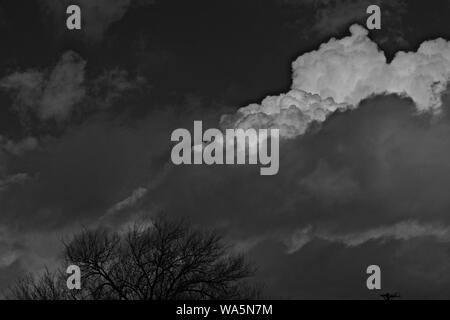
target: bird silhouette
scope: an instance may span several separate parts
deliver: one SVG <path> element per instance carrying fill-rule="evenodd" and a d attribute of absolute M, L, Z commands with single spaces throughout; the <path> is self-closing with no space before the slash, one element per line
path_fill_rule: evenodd
<path fill-rule="evenodd" d="M 392 294 L 388 293 L 387 293 L 379 295 L 384 299 L 382 300 L 386 300 L 388 301 L 393 300 L 397 298 L 400 298 L 400 295 L 397 293 Z"/>

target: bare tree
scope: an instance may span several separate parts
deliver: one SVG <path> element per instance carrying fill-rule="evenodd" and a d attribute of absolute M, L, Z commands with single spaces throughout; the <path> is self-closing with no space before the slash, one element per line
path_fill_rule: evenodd
<path fill-rule="evenodd" d="M 400 295 L 397 293 L 392 294 L 388 293 L 384 294 L 381 294 L 380 297 L 384 298 L 382 299 L 388 301 L 393 300 L 397 298 L 400 298 Z"/>
<path fill-rule="evenodd" d="M 251 276 L 254 270 L 247 264 L 243 256 L 232 254 L 224 243 L 222 237 L 216 232 L 208 232 L 196 230 L 183 221 L 174 222 L 159 219 L 150 226 L 135 226 L 125 233 L 120 233 L 107 230 L 85 230 L 64 244 L 64 255 L 65 265 L 74 264 L 80 267 L 82 274 L 82 288 L 78 290 L 68 290 L 66 284 L 66 273 L 61 270 L 55 273 L 47 272 L 37 278 L 30 275 L 16 283 L 9 291 L 8 298 L 15 299 L 85 299 L 164 300 L 193 299 L 197 300 L 212 299 L 250 299 L 258 297 L 259 291 L 245 283 L 245 279 Z"/>

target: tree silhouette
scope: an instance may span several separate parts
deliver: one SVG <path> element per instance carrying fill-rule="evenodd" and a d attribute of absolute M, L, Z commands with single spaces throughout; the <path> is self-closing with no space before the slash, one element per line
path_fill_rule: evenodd
<path fill-rule="evenodd" d="M 66 283 L 67 275 L 64 267 L 53 273 L 48 271 L 37 277 L 30 275 L 20 280 L 10 288 L 7 298 L 14 299 L 52 300 L 73 299 L 110 299 L 133 300 L 167 300 L 190 299 L 200 300 L 219 299 L 250 299 L 259 297 L 259 291 L 245 283 L 245 279 L 251 276 L 254 271 L 245 260 L 243 256 L 231 253 L 220 235 L 213 231 L 199 231 L 184 221 L 170 221 L 159 219 L 150 226 L 136 226 L 124 233 L 101 229 L 83 231 L 64 244 L 64 261 L 66 266 L 73 264 L 80 266 L 82 278 L 82 286 L 80 290 L 68 290 Z"/>

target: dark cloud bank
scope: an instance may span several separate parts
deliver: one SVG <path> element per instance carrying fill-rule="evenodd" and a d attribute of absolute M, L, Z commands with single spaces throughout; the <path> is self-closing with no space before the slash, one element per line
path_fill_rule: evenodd
<path fill-rule="evenodd" d="M 450 155 L 450 124 L 448 118 L 417 114 L 411 100 L 389 96 L 373 98 L 363 102 L 359 109 L 335 115 L 319 128 L 294 141 L 282 143 L 280 171 L 276 177 L 260 177 L 256 168 L 240 167 L 175 167 L 168 163 L 169 149 L 166 141 L 171 129 L 181 125 L 189 127 L 190 121 L 178 120 L 169 112 L 156 113 L 131 124 L 97 118 L 71 129 L 59 139 L 48 141 L 44 150 L 25 157 L 16 166 L 35 172 L 27 183 L 14 185 L 1 194 L 2 225 L 21 233 L 54 234 L 79 223 L 98 223 L 99 219 L 108 223 L 121 224 L 143 212 L 153 215 L 161 211 L 170 216 L 187 216 L 200 225 L 220 228 L 258 263 L 260 279 L 266 281 L 271 294 L 278 297 L 303 298 L 370 297 L 364 286 L 365 268 L 374 262 L 383 266 L 386 287 L 405 292 L 410 297 L 442 296 L 448 293 L 448 244 L 450 237 L 447 190 L 450 186 L 450 167 L 447 160 Z M 147 191 L 108 217 L 115 204 L 132 196 L 132 191 L 141 187 Z M 13 243 L 5 244 L 7 253 L 18 252 L 18 259 L 31 248 L 16 248 Z M 5 264 L 5 273 L 10 269 L 10 264 Z M 9 231 L 12 238 L 16 237 L 14 231 Z"/>

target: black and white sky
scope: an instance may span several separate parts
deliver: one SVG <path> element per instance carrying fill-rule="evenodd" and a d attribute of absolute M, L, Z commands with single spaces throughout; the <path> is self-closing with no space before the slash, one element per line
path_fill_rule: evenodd
<path fill-rule="evenodd" d="M 447 85 L 450 78 L 450 1 L 362 0 L 59 0 L 0 0 L 0 291 L 25 273 L 39 271 L 58 262 L 62 238 L 86 226 L 109 226 L 120 229 L 146 216 L 188 217 L 200 227 L 221 229 L 236 250 L 245 253 L 258 268 L 256 280 L 264 283 L 269 297 L 295 299 L 327 299 L 378 298 L 379 293 L 366 290 L 366 267 L 375 263 L 381 267 L 383 291 L 400 292 L 404 298 L 450 298 L 450 92 Z M 172 130 L 193 127 L 193 120 L 202 120 L 206 127 L 263 127 L 275 124 L 281 129 L 280 168 L 276 176 L 261 176 L 254 166 L 174 166 L 170 160 Z M 66 6 L 77 3 L 82 9 L 82 31 L 66 30 Z M 382 30 L 366 30 L 366 8 L 375 3 L 382 9 Z"/>

